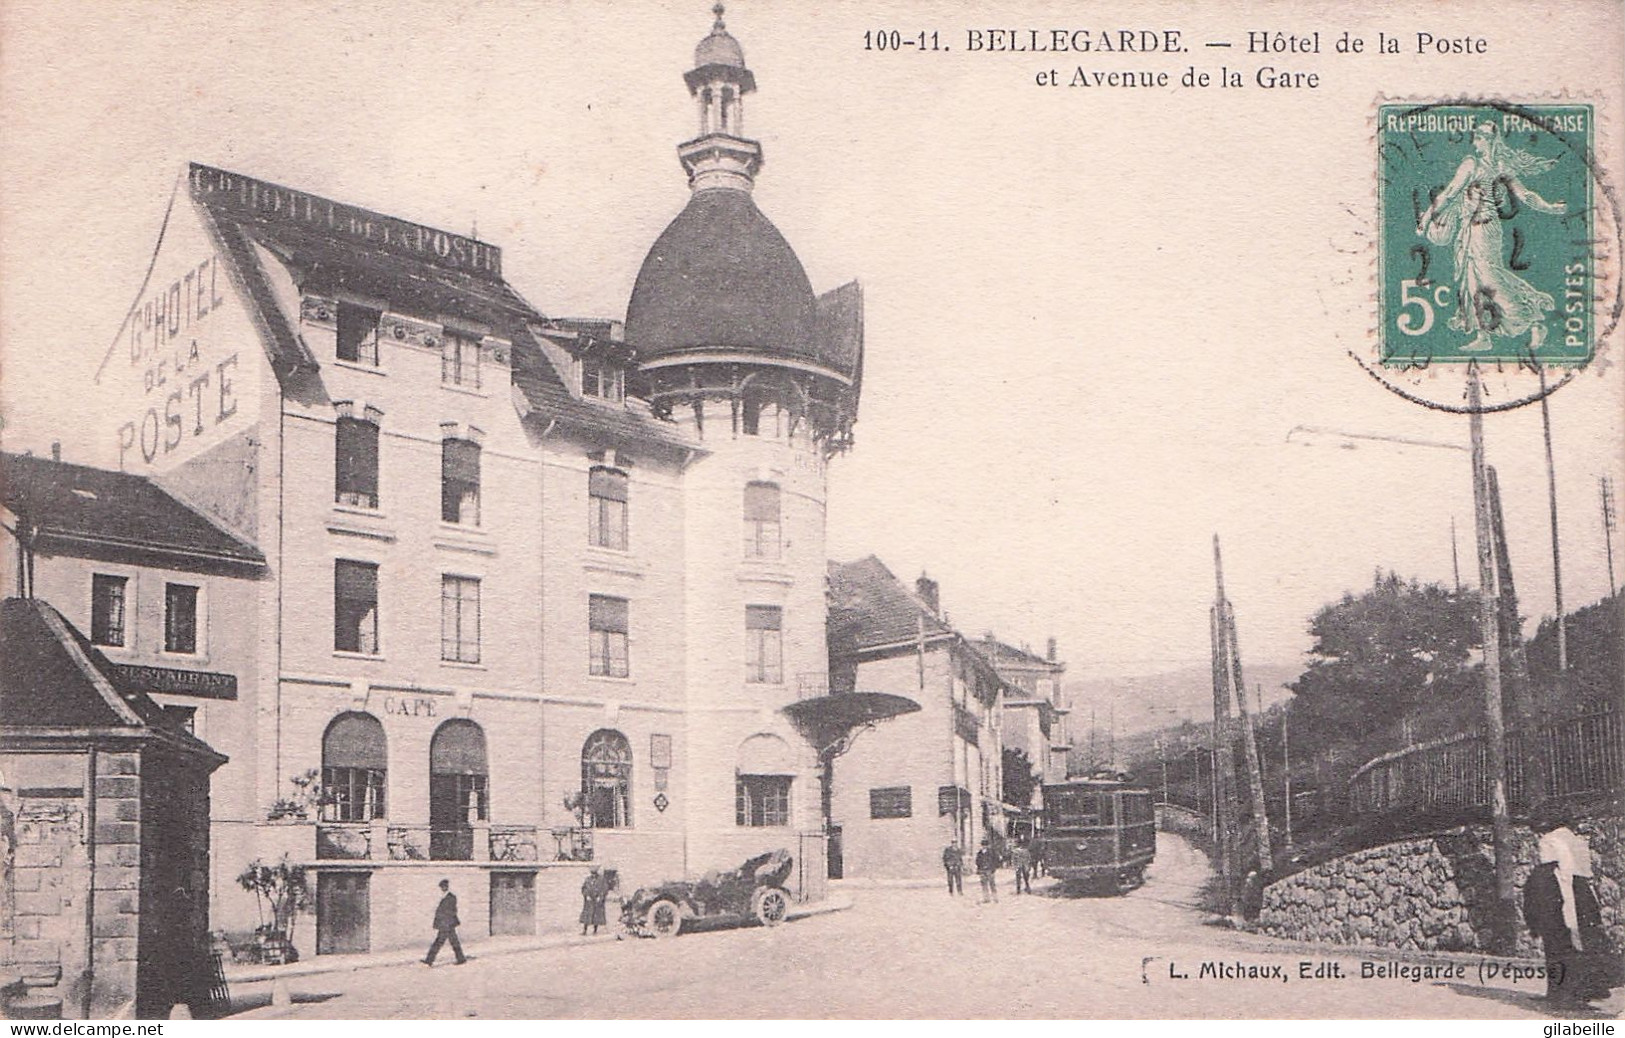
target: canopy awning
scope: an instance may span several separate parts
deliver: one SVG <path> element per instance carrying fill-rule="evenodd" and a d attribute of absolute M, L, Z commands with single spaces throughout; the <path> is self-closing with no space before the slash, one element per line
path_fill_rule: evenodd
<path fill-rule="evenodd" d="M 921 705 L 908 697 L 886 693 L 854 691 L 812 697 L 791 703 L 781 709 L 822 754 L 836 747 L 856 730 L 887 719 L 919 711 Z"/>

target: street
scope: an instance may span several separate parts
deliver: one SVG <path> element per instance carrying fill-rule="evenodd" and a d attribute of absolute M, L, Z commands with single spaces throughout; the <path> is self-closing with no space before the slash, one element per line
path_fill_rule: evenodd
<path fill-rule="evenodd" d="M 1035 895 L 1014 896 L 1009 872 L 1000 872 L 1000 902 L 981 906 L 973 876 L 962 899 L 933 888 L 854 889 L 852 910 L 815 916 L 770 929 L 744 928 L 688 933 L 668 941 L 601 938 L 597 942 L 481 958 L 476 945 L 466 966 L 389 965 L 291 980 L 294 1005 L 261 1011 L 279 1016 L 315 1018 L 1233 1018 L 1549 1018 L 1538 981 L 1479 983 L 1479 960 L 1462 957 L 1407 960 L 1465 972 L 1464 980 L 1360 979 L 1361 957 L 1281 948 L 1253 936 L 1208 926 L 1194 902 L 1207 862 L 1179 838 L 1162 834 L 1157 859 L 1142 887 L 1121 898 L 1065 897 L 1051 881 L 1040 881 Z M 1300 963 L 1313 972 L 1342 973 L 1342 979 L 1300 979 Z M 1391 969 L 1394 958 L 1373 961 Z"/>

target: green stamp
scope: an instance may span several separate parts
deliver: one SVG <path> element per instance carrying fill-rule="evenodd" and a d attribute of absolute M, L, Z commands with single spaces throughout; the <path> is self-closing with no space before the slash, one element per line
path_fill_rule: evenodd
<path fill-rule="evenodd" d="M 1572 366 L 1588 364 L 1596 348 L 1594 244 L 1593 109 L 1586 103 L 1519 105 L 1463 102 L 1426 105 L 1385 105 L 1378 109 L 1379 213 L 1379 359 L 1388 367 L 1416 368 L 1438 363 L 1480 362 Z"/>

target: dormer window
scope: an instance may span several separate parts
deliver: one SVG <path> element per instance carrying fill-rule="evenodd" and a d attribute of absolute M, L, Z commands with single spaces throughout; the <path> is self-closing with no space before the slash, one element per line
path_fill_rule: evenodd
<path fill-rule="evenodd" d="M 340 302 L 337 308 L 337 360 L 370 366 L 379 365 L 378 331 L 381 315 L 380 311 L 350 303 Z"/>
<path fill-rule="evenodd" d="M 581 378 L 582 392 L 585 397 L 599 398 L 611 402 L 621 402 L 624 398 L 624 388 L 625 376 L 624 370 L 620 365 L 606 359 L 589 357 L 581 360 Z"/>

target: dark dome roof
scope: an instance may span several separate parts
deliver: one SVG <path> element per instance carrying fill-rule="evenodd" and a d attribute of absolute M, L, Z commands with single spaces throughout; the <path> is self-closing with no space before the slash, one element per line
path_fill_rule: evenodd
<path fill-rule="evenodd" d="M 755 205 L 749 194 L 731 188 L 698 191 L 652 246 L 636 279 L 627 313 L 626 338 L 644 360 L 691 348 L 730 348 L 773 353 L 822 363 L 817 342 L 816 304 L 809 279 L 789 243 Z"/>
<path fill-rule="evenodd" d="M 694 64 L 697 69 L 714 64 L 745 69 L 745 60 L 739 42 L 719 26 L 696 45 Z"/>

